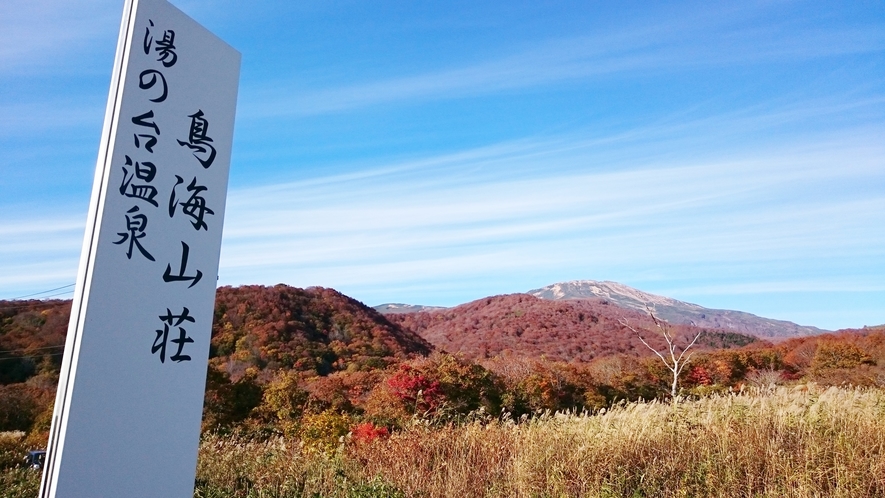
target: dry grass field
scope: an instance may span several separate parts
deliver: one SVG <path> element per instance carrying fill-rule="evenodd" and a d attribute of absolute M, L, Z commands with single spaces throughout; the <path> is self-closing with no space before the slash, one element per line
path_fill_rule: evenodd
<path fill-rule="evenodd" d="M 201 448 L 196 496 L 205 498 L 326 496 L 333 497 L 394 496 L 441 497 L 885 497 L 885 391 L 878 389 L 817 388 L 813 385 L 708 397 L 671 404 L 658 402 L 622 404 L 599 414 L 545 414 L 518 423 L 482 420 L 462 425 L 437 426 L 418 420 L 405 430 L 366 443 L 344 439 L 335 451 L 323 452 L 316 445 L 282 438 L 259 442 L 214 436 L 206 437 Z"/>
<path fill-rule="evenodd" d="M 460 425 L 440 424 L 416 418 L 410 426 L 387 437 L 363 438 L 349 436 L 324 439 L 320 429 L 311 440 L 276 438 L 261 440 L 214 435 L 205 436 L 200 450 L 195 498 L 374 497 L 774 497 L 885 497 L 885 389 L 821 387 L 805 385 L 682 400 L 678 403 L 623 403 L 597 414 L 543 414 L 516 422 L 480 417 Z M 0 473 L 0 498 L 34 498 L 40 473 L 23 468 L 10 468 Z M 20 435 L 6 432 L 3 440 L 10 456 Z"/>

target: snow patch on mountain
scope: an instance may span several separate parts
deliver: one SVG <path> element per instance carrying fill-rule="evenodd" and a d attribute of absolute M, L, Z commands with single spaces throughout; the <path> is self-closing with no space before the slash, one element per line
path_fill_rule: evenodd
<path fill-rule="evenodd" d="M 824 333 L 828 331 L 814 327 L 798 325 L 787 321 L 768 319 L 740 311 L 709 309 L 699 305 L 649 293 L 612 281 L 577 280 L 568 282 L 557 283 L 527 292 L 541 299 L 556 300 L 587 299 L 600 298 L 622 307 L 645 312 L 647 307 L 651 307 L 659 318 L 674 324 L 686 324 L 750 334 L 762 338 L 779 339 Z"/>

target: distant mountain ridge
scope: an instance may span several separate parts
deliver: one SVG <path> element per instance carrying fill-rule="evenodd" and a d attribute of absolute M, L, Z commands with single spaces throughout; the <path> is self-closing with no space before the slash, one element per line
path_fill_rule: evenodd
<path fill-rule="evenodd" d="M 415 305 L 399 303 L 386 303 L 372 307 L 381 314 L 393 314 L 410 313 L 424 311 L 429 311 L 446 309 L 445 307 L 435 306 L 431 306 Z"/>
<path fill-rule="evenodd" d="M 558 301 L 568 300 L 603 299 L 623 308 L 641 311 L 645 311 L 647 305 L 653 306 L 657 316 L 673 324 L 693 324 L 702 328 L 710 328 L 737 332 L 767 339 L 782 339 L 826 333 L 827 331 L 816 327 L 799 325 L 788 321 L 770 319 L 739 311 L 712 309 L 666 297 L 648 293 L 617 282 L 607 281 L 578 280 L 569 282 L 557 283 L 538 289 L 531 290 L 527 293 L 542 299 Z"/>

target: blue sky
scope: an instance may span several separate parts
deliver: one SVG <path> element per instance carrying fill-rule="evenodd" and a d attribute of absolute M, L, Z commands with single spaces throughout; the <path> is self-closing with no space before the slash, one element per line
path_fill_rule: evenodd
<path fill-rule="evenodd" d="M 378 2 L 181 0 L 173 3 L 241 51 L 243 61 L 219 283 L 333 287 L 370 305 L 392 302 L 450 306 L 493 294 L 521 292 L 556 282 L 579 279 L 611 280 L 709 307 L 733 309 L 830 329 L 885 323 L 885 5 L 880 2 L 756 2 L 659 4 L 631 2 Z M 72 284 L 75 279 L 123 1 L 3 0 L 0 17 L 0 298 L 12 298 Z"/>

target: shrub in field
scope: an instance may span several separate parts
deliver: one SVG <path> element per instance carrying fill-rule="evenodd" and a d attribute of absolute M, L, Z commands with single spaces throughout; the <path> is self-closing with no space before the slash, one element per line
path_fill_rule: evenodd
<path fill-rule="evenodd" d="M 438 383 L 438 389 L 449 410 L 456 414 L 467 414 L 481 408 L 488 413 L 497 413 L 500 406 L 500 394 L 494 374 L 479 364 L 467 359 L 462 356 L 443 353 L 434 353 L 425 359 L 412 361 L 414 368 L 429 379 Z"/>
<path fill-rule="evenodd" d="M 598 411 L 608 406 L 608 402 L 604 395 L 594 389 L 587 389 L 583 395 L 583 403 L 584 409 L 594 412 Z"/>
<path fill-rule="evenodd" d="M 878 327 L 793 339 L 786 341 L 777 347 L 783 353 L 784 363 L 794 371 L 803 374 L 808 373 L 816 377 L 828 369 L 852 369 L 876 365 L 885 366 L 885 328 Z M 838 384 L 844 383 L 834 379 L 833 371 L 824 375 L 826 381 Z"/>
<path fill-rule="evenodd" d="M 560 384 L 555 378 L 536 373 L 532 373 L 507 388 L 502 398 L 504 408 L 514 416 L 519 416 L 541 411 L 553 411 L 559 409 L 564 394 Z"/>
<path fill-rule="evenodd" d="M 807 378 L 819 384 L 826 386 L 838 386 L 885 387 L 885 365 L 881 366 L 882 367 L 864 364 L 851 368 L 840 368 L 822 369 L 810 372 Z"/>
<path fill-rule="evenodd" d="M 587 365 L 587 372 L 598 385 L 615 386 L 621 382 L 627 372 L 635 369 L 635 364 L 639 362 L 637 358 L 621 354 L 596 358 Z"/>
<path fill-rule="evenodd" d="M 248 370 L 237 382 L 232 382 L 228 374 L 217 369 L 214 365 L 210 364 L 208 369 L 203 414 L 203 431 L 211 431 L 228 430 L 245 420 L 262 401 L 262 390 L 255 380 L 256 376 L 255 370 Z"/>
<path fill-rule="evenodd" d="M 711 375 L 705 367 L 700 365 L 696 365 L 689 369 L 687 382 L 691 384 L 707 386 L 713 384 Z"/>
<path fill-rule="evenodd" d="M 57 375 L 62 356 L 50 353 L 61 351 L 67 327 L 71 302 L 59 300 L 35 300 L 16 300 L 10 301 L 0 300 L 0 384 L 22 383 L 36 375 L 50 378 Z"/>
<path fill-rule="evenodd" d="M 325 411 L 317 414 L 306 414 L 302 416 L 298 429 L 298 436 L 306 449 L 319 452 L 330 453 L 340 446 L 344 437 L 348 434 L 353 423 L 352 419 L 348 415 L 331 411 Z"/>
<path fill-rule="evenodd" d="M 337 412 L 360 413 L 364 411 L 364 406 L 369 395 L 373 388 L 385 378 L 385 371 L 376 370 L 372 371 L 335 372 L 325 377 L 311 377 L 304 380 L 303 385 L 309 396 L 305 406 L 306 411 L 319 412 L 326 410 L 332 410 Z"/>
<path fill-rule="evenodd" d="M 782 372 L 771 369 L 761 369 L 759 370 L 753 370 L 746 375 L 746 381 L 752 386 L 759 388 L 770 388 L 779 384 L 784 380 Z"/>
<path fill-rule="evenodd" d="M 858 346 L 842 341 L 826 340 L 819 343 L 812 361 L 810 367 L 812 371 L 818 371 L 826 369 L 848 369 L 857 367 L 864 364 L 876 364 L 869 355 Z"/>
<path fill-rule="evenodd" d="M 784 351 L 784 363 L 788 366 L 797 371 L 802 371 L 809 368 L 815 356 L 819 341 L 815 338 L 801 338 L 787 341 L 780 345 L 780 349 Z"/>
<path fill-rule="evenodd" d="M 386 380 L 386 384 L 391 394 L 400 401 L 406 409 L 412 413 L 432 413 L 438 408 L 444 399 L 439 382 L 430 378 L 419 370 L 407 364 L 401 364 L 398 370 Z"/>
<path fill-rule="evenodd" d="M 781 351 L 775 348 L 760 346 L 752 346 L 747 348 L 735 350 L 725 350 L 699 354 L 693 362 L 696 365 L 704 367 L 709 375 L 712 384 L 717 384 L 725 386 L 734 386 L 742 382 L 747 374 L 755 370 L 782 370 L 784 366 Z"/>
<path fill-rule="evenodd" d="M 26 383 L 17 383 L 6 385 L 0 385 L 0 431 L 29 431 L 37 420 L 40 415 L 51 409 L 54 393 L 50 390 L 32 386 Z"/>
<path fill-rule="evenodd" d="M 597 370 L 582 365 L 514 357 L 499 357 L 484 361 L 484 365 L 498 377 L 502 410 L 516 417 L 542 411 L 597 409 L 607 405 L 607 400 L 595 383 Z M 595 365 L 603 364 L 604 360 L 596 360 Z M 617 376 L 621 373 L 620 365 L 617 369 Z M 614 357 L 617 362 L 619 357 Z"/>
<path fill-rule="evenodd" d="M 624 400 L 653 399 L 666 393 L 667 385 L 661 380 L 666 378 L 667 373 L 663 366 L 656 363 L 650 358 L 639 358 L 626 355 L 616 355 L 596 359 L 587 365 L 586 369 L 594 385 L 590 390 L 604 397 L 608 405 Z"/>
<path fill-rule="evenodd" d="M 285 371 L 279 373 L 277 377 L 268 385 L 264 389 L 262 401 L 257 409 L 257 413 L 264 421 L 278 424 L 286 433 L 291 433 L 296 427 L 298 418 L 303 414 L 308 397 L 308 393 L 300 387 L 301 376 L 295 371 Z"/>
<path fill-rule="evenodd" d="M 371 443 L 377 439 L 383 439 L 389 437 L 390 433 L 386 427 L 379 427 L 370 422 L 365 422 L 354 426 L 350 429 L 351 440 L 356 444 L 367 444 Z"/>
<path fill-rule="evenodd" d="M 412 415 L 400 398 L 392 393 L 386 382 L 381 382 L 374 387 L 367 397 L 364 406 L 364 413 L 363 418 L 377 425 L 398 428 L 405 426 L 408 422 Z"/>
<path fill-rule="evenodd" d="M 710 384 L 716 384 L 728 386 L 734 385 L 739 379 L 740 374 L 736 374 L 736 370 L 739 372 L 743 370 L 742 366 L 738 365 L 734 355 L 723 357 L 718 357 L 710 354 L 711 358 L 707 361 L 702 363 L 701 358 L 698 358 L 698 363 L 704 365 L 710 380 Z"/>

